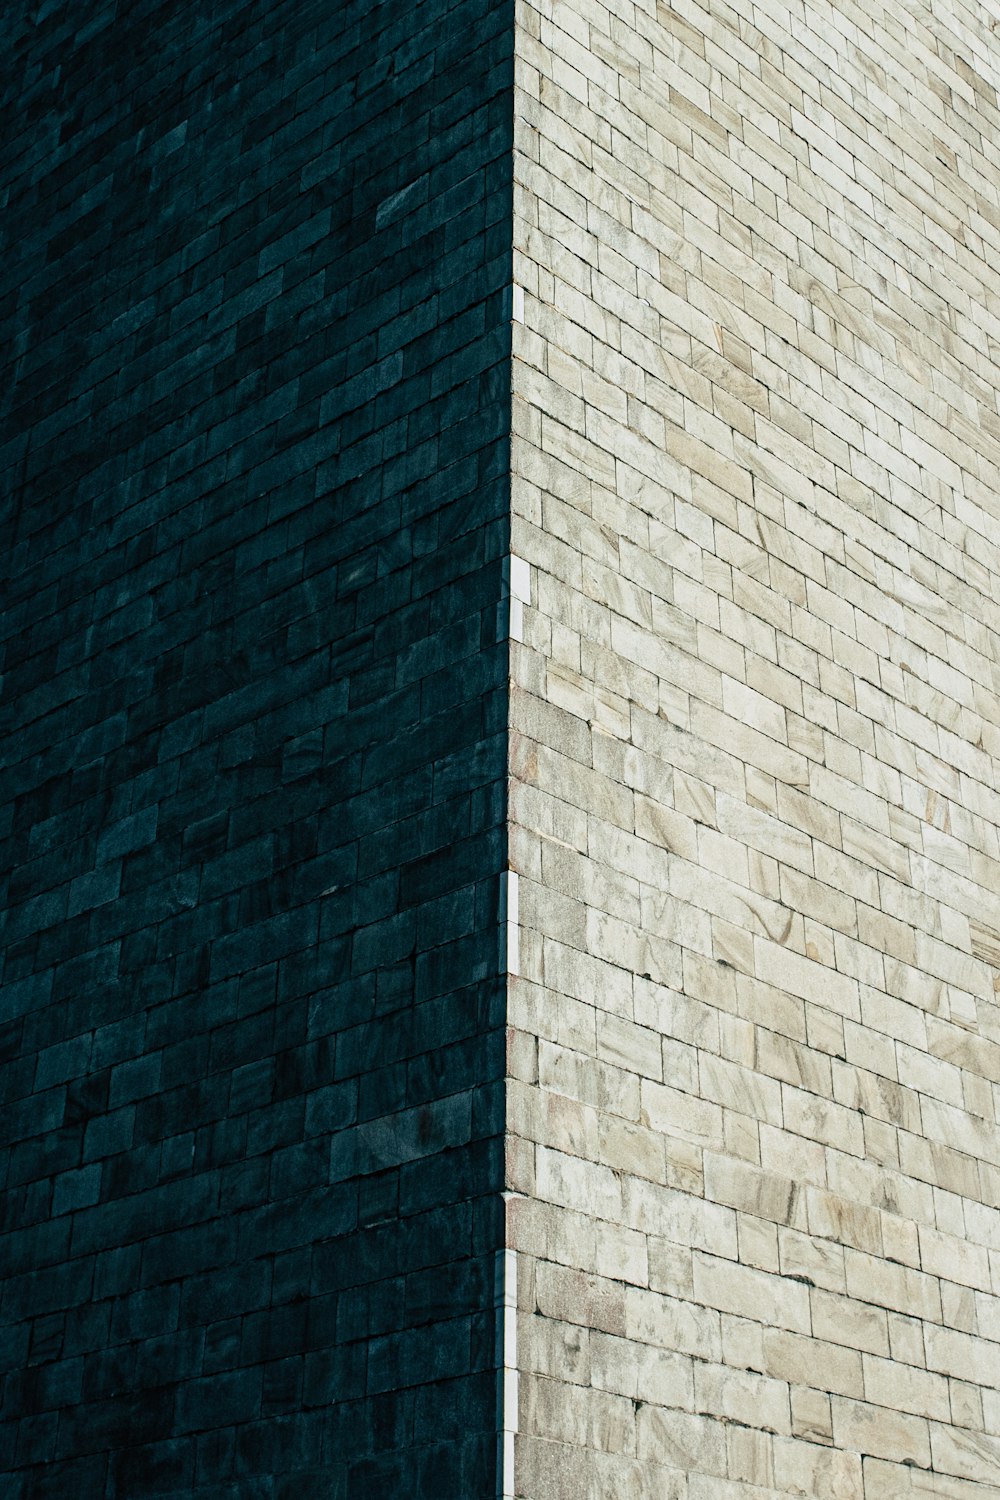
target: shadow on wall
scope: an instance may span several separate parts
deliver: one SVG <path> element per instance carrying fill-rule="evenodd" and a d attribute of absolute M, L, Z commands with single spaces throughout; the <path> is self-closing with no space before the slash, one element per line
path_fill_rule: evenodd
<path fill-rule="evenodd" d="M 507 0 L 233 0 L 115 3 L 23 5 L 2 70 L 4 230 L 0 308 L 9 336 L 0 453 L 8 584 L 1 643 L 10 729 L 0 808 L 8 886 L 0 1028 L 4 1146 L 1 1448 L 11 1500 L 65 1497 L 469 1497 L 493 1494 L 496 1437 L 492 1268 L 501 1233 L 503 988 L 498 969 L 498 883 L 505 860 L 506 652 L 500 616 L 501 560 L 507 546 L 512 15 Z"/>

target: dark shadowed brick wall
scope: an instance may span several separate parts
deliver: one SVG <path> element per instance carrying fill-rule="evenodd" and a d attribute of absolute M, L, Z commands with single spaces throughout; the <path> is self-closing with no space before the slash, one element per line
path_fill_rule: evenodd
<path fill-rule="evenodd" d="M 495 1493 L 496 1419 L 493 1266 L 500 1237 L 502 1010 L 497 941 L 499 872 L 504 864 L 506 660 L 500 605 L 507 508 L 512 16 L 509 0 L 18 0 L 3 11 L 0 206 L 4 759 L 0 816 L 6 913 L 3 926 L 0 1492 L 6 1500 L 197 1495 L 204 1500 L 374 1500 L 381 1496 L 466 1500 Z"/>

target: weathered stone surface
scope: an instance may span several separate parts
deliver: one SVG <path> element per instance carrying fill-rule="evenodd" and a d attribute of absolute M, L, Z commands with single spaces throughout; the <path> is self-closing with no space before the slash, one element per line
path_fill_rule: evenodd
<path fill-rule="evenodd" d="M 532 1303 L 530 1290 L 578 1263 L 561 1216 L 591 1212 L 596 1234 L 619 1200 L 648 1247 L 648 1288 L 613 1266 L 572 1315 L 576 1341 L 623 1289 L 627 1330 L 648 1369 L 655 1353 L 684 1360 L 664 1387 L 644 1386 L 612 1472 L 579 1383 L 565 1382 L 559 1430 L 523 1407 L 516 1495 L 547 1496 L 558 1442 L 579 1496 L 639 1493 L 635 1462 L 680 1468 L 690 1499 L 992 1494 L 997 1487 L 997 1094 L 1000 806 L 997 796 L 1000 407 L 996 372 L 1000 178 L 988 148 L 1000 121 L 996 25 L 982 7 L 751 4 L 696 0 L 517 0 L 514 247 L 524 320 L 514 325 L 512 549 L 530 566 L 531 600 L 511 656 L 519 740 L 511 761 L 511 859 L 542 845 L 541 878 L 521 916 L 521 974 L 511 981 L 510 1024 L 529 1035 L 562 1036 L 560 1063 L 528 1087 L 587 1099 L 597 1115 L 553 1174 L 533 1175 L 535 1236 L 521 1247 L 523 1358 L 566 1312 Z M 556 834 L 567 873 L 558 890 L 584 906 L 568 925 L 546 879 L 545 843 Z M 600 1069 L 610 1059 L 635 1085 L 600 1094 Z M 559 828 L 539 814 L 559 799 Z"/>

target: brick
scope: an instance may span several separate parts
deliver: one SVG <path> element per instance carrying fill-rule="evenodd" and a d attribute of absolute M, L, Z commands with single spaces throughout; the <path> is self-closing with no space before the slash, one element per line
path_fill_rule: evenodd
<path fill-rule="evenodd" d="M 953 1494 L 992 1480 L 995 1417 L 946 1415 L 943 1379 L 971 1381 L 993 1334 L 971 1309 L 987 1292 L 985 1211 L 994 1105 L 969 1048 L 995 1031 L 994 944 L 979 929 L 995 881 L 972 847 L 994 849 L 997 808 L 968 800 L 993 777 L 981 758 L 997 720 L 969 683 L 989 680 L 996 577 L 995 504 L 971 502 L 972 477 L 994 469 L 995 437 L 958 416 L 969 383 L 993 410 L 996 375 L 968 314 L 987 297 L 989 251 L 962 238 L 966 196 L 949 174 L 969 169 L 998 101 L 987 39 L 962 19 L 921 47 L 924 10 L 897 29 L 837 1 L 827 18 L 706 6 L 677 11 L 585 0 L 563 7 L 521 6 L 516 43 L 512 548 L 533 580 L 512 657 L 510 851 L 521 897 L 518 967 L 508 1002 L 519 1051 L 507 1180 L 533 1203 L 511 1221 L 522 1283 L 550 1285 L 613 1233 L 620 1198 L 653 1287 L 721 1318 L 724 1361 L 700 1368 L 699 1430 L 638 1388 L 638 1466 L 628 1437 L 608 1446 L 573 1359 L 561 1378 L 550 1353 L 571 1337 L 592 1359 L 604 1306 L 552 1303 L 522 1325 L 524 1369 L 544 1371 L 547 1389 L 524 1406 L 514 1462 L 518 1494 L 643 1494 L 666 1450 L 687 1496 Z M 946 347 L 907 269 L 931 255 L 949 267 L 937 294 L 962 334 Z M 675 1355 L 685 1334 L 654 1302 L 633 1301 L 633 1345 Z M 933 161 L 920 135 L 952 96 L 967 110 Z M 633 1023 L 664 1040 L 656 1069 L 622 1031 Z M 650 1177 L 656 1162 L 689 1209 L 665 1205 Z M 613 1096 L 598 1084 L 611 1055 L 619 1073 Z M 551 1170 L 552 1145 L 560 1144 L 573 1171 Z M 748 1371 L 788 1383 L 773 1397 Z M 741 1421 L 720 1444 L 712 1420 Z M 851 223 L 849 248 L 829 219 Z M 902 1339 L 903 1315 L 922 1332 Z"/>
<path fill-rule="evenodd" d="M 14 1136 L 4 1223 L 5 1313 L 27 1329 L 95 1294 L 88 1361 L 127 1338 L 132 1355 L 89 1365 L 80 1393 L 68 1363 L 44 1366 L 59 1439 L 29 1420 L 42 1395 L 21 1394 L 21 1437 L 5 1473 L 13 1492 L 260 1494 L 338 1493 L 387 1443 L 354 1337 L 397 1338 L 418 1309 L 427 1326 L 425 1353 L 405 1356 L 425 1419 L 399 1429 L 402 1472 L 425 1474 L 434 1494 L 465 1494 L 464 1476 L 493 1470 L 493 1339 L 468 1327 L 455 1345 L 449 1411 L 475 1390 L 476 1420 L 441 1445 L 432 1325 L 455 1323 L 445 1272 L 423 1287 L 427 1243 L 447 1244 L 450 1204 L 471 1215 L 454 1250 L 468 1316 L 491 1316 L 496 1223 L 474 1247 L 471 1208 L 500 1190 L 500 1156 L 483 1145 L 503 1127 L 491 1083 L 503 1054 L 480 1040 L 500 1024 L 494 877 L 503 864 L 507 646 L 495 631 L 506 526 L 509 338 L 500 296 L 509 279 L 512 7 L 457 0 L 369 13 L 355 0 L 331 13 L 227 0 L 213 18 L 159 4 L 120 18 L 103 6 L 81 21 L 60 4 L 21 36 L 23 75 L 0 86 L 15 122 L 44 107 L 46 69 L 61 68 L 75 93 L 73 124 L 39 142 L 15 124 L 3 183 L 17 249 L 4 273 L 0 304 L 15 326 L 0 466 L 25 499 L 7 537 L 15 568 L 0 631 L 19 744 L 0 802 L 10 887 L 4 1003 L 17 1082 L 5 1119 Z M 359 1321 L 307 1317 L 312 1245 L 336 1244 L 345 1298 L 369 1279 L 358 1239 L 359 1185 L 329 1186 L 330 1137 L 357 1127 L 360 1097 L 350 1032 L 376 1020 L 371 1046 L 397 1045 L 378 1115 L 409 1108 L 398 1165 L 417 1169 L 362 1198 L 364 1215 L 406 1214 L 426 1197 L 430 1222 L 358 1298 Z M 305 1339 L 353 1414 L 342 1459 L 323 1460 L 321 1424 L 286 1426 L 304 1387 L 296 1359 Z M 267 1312 L 272 1260 L 305 1254 L 282 1273 L 282 1306 Z M 380 883 L 354 884 L 377 854 Z"/>

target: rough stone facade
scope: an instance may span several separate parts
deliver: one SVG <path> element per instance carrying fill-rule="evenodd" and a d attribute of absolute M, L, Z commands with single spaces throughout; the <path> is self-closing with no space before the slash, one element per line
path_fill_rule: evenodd
<path fill-rule="evenodd" d="M 451 1500 L 491 1493 L 495 1471 L 494 1269 L 501 1235 L 503 988 L 496 938 L 505 842 L 507 647 L 498 629 L 508 513 L 512 21 L 495 0 L 18 0 L 3 11 L 0 305 L 6 339 L 2 381 L 5 759 L 0 815 L 5 901 L 2 1037 L 0 1492 L 6 1500 L 431 1496 Z"/>
<path fill-rule="evenodd" d="M 524 313 L 514 329 L 512 549 L 529 567 L 522 641 L 512 654 L 510 852 L 518 883 L 519 958 L 509 997 L 509 1243 L 518 1250 L 520 1401 L 516 1494 L 538 1500 L 617 1495 L 634 1500 L 904 1500 L 977 1500 L 1000 1493 L 1000 802 L 997 769 L 1000 746 L 1000 34 L 995 5 L 838 0 L 518 0 L 514 268 Z"/>
<path fill-rule="evenodd" d="M 9 577 L 0 631 L 8 740 L 0 796 L 6 903 L 0 1022 L 0 1488 L 5 1500 L 513 1500 L 981 1500 L 1000 1493 L 1000 380 L 1000 10 L 926 0 L 294 0 L 15 0 L 0 62 L 3 553 Z"/>

